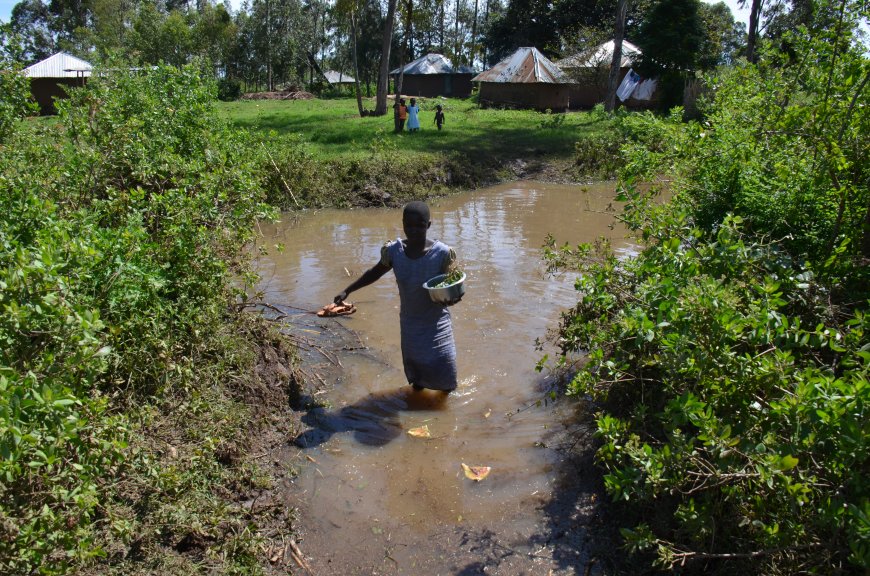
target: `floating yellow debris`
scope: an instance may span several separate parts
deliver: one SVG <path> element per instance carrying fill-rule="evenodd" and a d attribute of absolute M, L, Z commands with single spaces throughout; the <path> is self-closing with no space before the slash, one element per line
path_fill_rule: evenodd
<path fill-rule="evenodd" d="M 423 425 L 423 426 L 415 428 L 410 429 L 406 432 L 411 436 L 421 438 L 431 438 L 431 435 L 427 425 Z"/>
<path fill-rule="evenodd" d="M 485 466 L 469 466 L 463 463 L 461 465 L 464 471 L 466 477 L 470 479 L 478 482 L 486 478 L 489 474 L 491 470 L 491 467 Z"/>

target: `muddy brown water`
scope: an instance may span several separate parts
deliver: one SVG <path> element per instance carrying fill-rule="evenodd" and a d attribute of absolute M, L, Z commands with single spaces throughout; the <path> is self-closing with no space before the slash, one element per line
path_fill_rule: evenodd
<path fill-rule="evenodd" d="M 453 246 L 468 277 L 464 300 L 451 308 L 459 365 L 460 388 L 446 398 L 435 392 L 412 393 L 403 376 L 399 339 L 398 294 L 392 274 L 350 296 L 358 310 L 353 316 L 327 320 L 351 329 L 359 338 L 325 353 L 335 370 L 325 371 L 327 388 L 308 400 L 319 402 L 301 417 L 306 426 L 288 449 L 307 456 L 296 477 L 285 487 L 287 503 L 299 508 L 300 546 L 314 574 L 585 574 L 590 567 L 589 536 L 580 510 L 596 498 L 585 483 L 573 481 L 582 470 L 565 471 L 560 445 L 577 404 L 570 401 L 548 399 L 549 382 L 534 368 L 544 352 L 535 347 L 557 325 L 560 311 L 576 302 L 572 276 L 547 277 L 541 249 L 549 232 L 559 244 L 587 242 L 602 236 L 610 238 L 617 249 L 631 250 L 625 231 L 614 219 L 614 186 L 611 182 L 585 186 L 516 181 L 431 202 L 433 224 L 429 236 Z M 265 301 L 312 311 L 327 303 L 352 280 L 376 262 L 383 242 L 402 236 L 400 209 L 366 209 L 349 211 L 323 210 L 269 225 L 262 230 L 264 245 L 284 244 L 283 252 L 272 250 L 258 261 Z M 323 329 L 311 315 L 298 314 L 299 321 L 289 329 L 303 337 Z M 488 477 L 477 483 L 465 477 L 460 464 L 492 467 Z M 413 438 L 407 430 L 427 425 L 431 439 Z M 308 365 L 308 374 L 319 374 L 317 366 Z"/>

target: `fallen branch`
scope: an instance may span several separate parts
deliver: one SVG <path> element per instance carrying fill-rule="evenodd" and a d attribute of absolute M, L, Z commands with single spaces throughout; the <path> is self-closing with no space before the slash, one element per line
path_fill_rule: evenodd
<path fill-rule="evenodd" d="M 296 205 L 298 209 L 300 206 L 295 196 L 284 178 L 284 177 L 265 145 L 261 141 L 261 145 L 266 153 L 279 176 L 285 187 L 288 192 Z"/>
<path fill-rule="evenodd" d="M 680 566 L 685 566 L 687 561 L 704 560 L 721 560 L 752 559 L 787 552 L 792 552 L 800 550 L 804 550 L 817 547 L 817 544 L 809 544 L 807 545 L 768 549 L 742 553 L 716 553 L 694 552 L 676 552 L 672 554 L 672 559 L 669 568 L 673 568 L 678 562 Z M 667 545 L 667 542 L 657 541 L 658 544 Z"/>
<path fill-rule="evenodd" d="M 292 539 L 288 541 L 288 545 L 290 550 L 291 556 L 298 565 L 306 571 L 311 572 L 311 568 L 304 559 L 304 557 L 301 551 Z"/>

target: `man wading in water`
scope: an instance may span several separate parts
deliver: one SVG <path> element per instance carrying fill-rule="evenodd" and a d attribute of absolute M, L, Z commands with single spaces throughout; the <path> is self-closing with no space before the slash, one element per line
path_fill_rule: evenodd
<path fill-rule="evenodd" d="M 460 301 L 461 297 L 443 305 L 433 302 L 423 284 L 435 276 L 446 273 L 456 258 L 455 252 L 443 242 L 427 239 L 427 232 L 431 224 L 429 208 L 424 202 L 412 201 L 405 206 L 403 212 L 403 227 L 406 238 L 387 242 L 382 248 L 380 260 L 333 299 L 336 304 L 342 304 L 351 293 L 375 282 L 390 270 L 394 270 L 400 298 L 401 347 L 406 378 L 415 390 L 429 389 L 449 392 L 457 388 L 456 352 L 451 317 L 447 307 Z"/>

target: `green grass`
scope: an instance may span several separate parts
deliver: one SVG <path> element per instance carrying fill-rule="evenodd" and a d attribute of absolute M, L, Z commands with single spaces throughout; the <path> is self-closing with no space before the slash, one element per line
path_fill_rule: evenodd
<path fill-rule="evenodd" d="M 388 115 L 379 117 L 359 117 L 355 98 L 325 100 L 252 100 L 218 103 L 218 113 L 235 126 L 266 134 L 273 132 L 280 137 L 290 137 L 319 159 L 360 158 L 382 150 L 422 154 L 458 153 L 473 158 L 477 156 L 504 159 L 547 156 L 555 158 L 568 158 L 573 154 L 575 141 L 581 136 L 607 131 L 610 122 L 603 116 L 592 112 L 573 112 L 566 114 L 548 114 L 526 110 L 481 109 L 471 100 L 445 99 L 417 99 L 420 106 L 421 132 L 394 134 L 391 107 Z M 439 132 L 433 124 L 435 106 L 442 103 L 446 118 L 443 130 Z M 374 109 L 373 99 L 364 99 L 365 109 Z"/>

